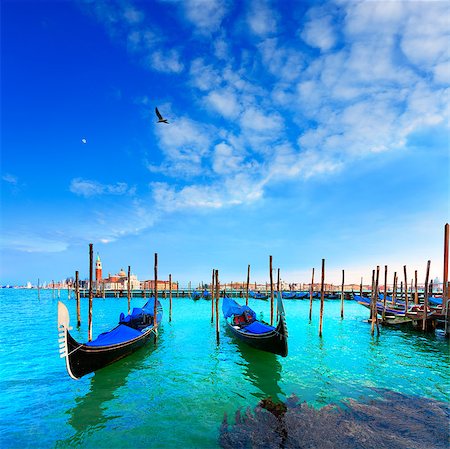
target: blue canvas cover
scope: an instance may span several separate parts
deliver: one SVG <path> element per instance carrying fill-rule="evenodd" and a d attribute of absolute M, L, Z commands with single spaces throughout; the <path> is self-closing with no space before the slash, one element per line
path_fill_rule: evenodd
<path fill-rule="evenodd" d="M 99 335 L 96 339 L 90 342 L 86 343 L 86 346 L 107 346 L 125 342 L 135 338 L 143 334 L 141 332 L 128 326 L 120 324 L 120 325 L 108 332 L 103 333 Z"/>
<path fill-rule="evenodd" d="M 433 305 L 441 305 L 442 303 L 442 297 L 436 297 L 430 296 L 428 299 L 429 303 Z"/>
<path fill-rule="evenodd" d="M 222 304 L 222 309 L 225 319 L 234 315 L 242 315 L 246 311 L 251 315 L 253 319 L 256 319 L 256 315 L 254 311 L 249 307 L 245 305 L 240 305 L 235 301 L 231 298 L 225 297 Z"/>
<path fill-rule="evenodd" d="M 127 323 L 131 322 L 135 320 L 139 320 L 143 315 L 148 315 L 152 317 L 154 316 L 154 296 L 148 300 L 148 302 L 141 308 L 133 308 L 131 314 L 126 316 L 122 312 L 119 319 L 119 323 Z M 159 323 L 162 318 L 162 312 L 157 313 L 157 322 Z M 160 304 L 158 300 L 158 305 L 160 308 Z"/>
<path fill-rule="evenodd" d="M 255 321 L 245 327 L 245 331 L 250 332 L 248 333 L 260 334 L 273 331 L 275 328 L 272 326 L 262 323 L 258 321 Z"/>

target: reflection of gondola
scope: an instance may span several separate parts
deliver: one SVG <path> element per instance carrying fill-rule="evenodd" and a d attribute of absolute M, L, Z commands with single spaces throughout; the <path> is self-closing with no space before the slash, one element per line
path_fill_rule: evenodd
<path fill-rule="evenodd" d="M 150 338 L 162 318 L 162 305 L 157 301 L 157 314 L 156 327 L 153 320 L 154 310 L 154 297 L 150 299 L 142 308 L 134 308 L 131 315 L 125 316 L 121 313 L 119 324 L 111 331 L 100 334 L 95 340 L 82 344 L 77 342 L 70 333 L 68 308 L 61 302 L 58 303 L 58 328 L 60 332 L 60 338 L 61 357 L 65 357 L 67 370 L 72 379 L 78 379 L 85 375 L 112 363 L 128 355 L 143 346 Z"/>
<path fill-rule="evenodd" d="M 254 348 L 280 355 L 286 357 L 288 352 L 287 339 L 288 337 L 287 328 L 284 316 L 284 309 L 280 293 L 278 295 L 278 323 L 276 327 L 267 324 L 256 319 L 256 314 L 249 306 L 241 306 L 232 299 L 227 297 L 223 298 L 222 309 L 225 319 L 230 318 L 231 322 L 227 320 L 227 326 L 237 337 Z"/>
<path fill-rule="evenodd" d="M 119 361 L 113 365 L 98 371 L 88 380 L 89 384 L 89 391 L 76 398 L 74 406 L 66 411 L 67 416 L 69 417 L 68 422 L 74 429 L 77 432 L 66 439 L 58 442 L 57 447 L 65 447 L 82 446 L 81 441 L 89 433 L 89 429 L 94 429 L 98 430 L 106 426 L 111 417 L 107 411 L 109 407 L 107 403 L 120 395 L 117 390 L 126 385 L 130 378 L 130 374 L 145 369 L 146 359 L 156 348 L 152 345 L 146 345 L 137 353 L 132 354 L 126 358 Z M 159 331 L 159 339 L 163 339 L 163 332 Z"/>
<path fill-rule="evenodd" d="M 260 399 L 270 397 L 274 400 L 281 400 L 284 395 L 278 383 L 281 379 L 281 364 L 275 355 L 267 352 L 255 351 L 243 342 L 235 338 L 234 342 L 237 348 L 245 362 L 243 375 L 257 388 L 262 392 L 253 394 Z"/>

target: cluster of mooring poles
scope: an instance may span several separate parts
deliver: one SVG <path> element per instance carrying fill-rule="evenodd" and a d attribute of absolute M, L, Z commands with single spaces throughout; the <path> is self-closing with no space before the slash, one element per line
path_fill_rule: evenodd
<path fill-rule="evenodd" d="M 368 298 L 363 295 L 363 278 L 361 278 L 359 295 L 360 303 L 368 307 L 370 311 L 369 322 L 371 326 L 371 335 L 380 334 L 380 325 L 396 325 L 406 323 L 412 323 L 415 328 L 425 331 L 435 330 L 437 323 L 444 324 L 447 337 L 449 332 L 449 295 L 448 268 L 449 246 L 449 223 L 444 226 L 444 266 L 441 304 L 436 304 L 436 299 L 433 295 L 433 282 L 429 280 L 431 260 L 427 262 L 422 302 L 419 292 L 417 270 L 414 271 L 414 276 L 408 284 L 407 265 L 403 266 L 403 279 L 399 279 L 397 272 L 393 273 L 391 297 L 388 293 L 388 266 L 384 265 L 384 283 L 381 287 L 380 270 L 379 264 L 372 272 L 372 279 Z M 309 292 L 304 293 L 303 300 L 309 294 L 309 321 L 312 322 L 313 298 L 320 297 L 319 328 L 319 336 L 322 337 L 323 329 L 324 301 L 326 293 L 325 284 L 325 259 L 322 259 L 320 293 L 315 288 L 315 268 L 312 268 L 312 274 Z M 219 273 L 217 269 L 212 269 L 210 289 L 211 303 L 211 323 L 215 323 L 217 341 L 219 344 L 219 304 L 220 292 Z M 93 243 L 89 245 L 88 332 L 88 340 L 92 341 L 92 310 L 94 293 L 93 266 Z M 273 256 L 269 255 L 269 282 L 265 284 L 265 300 L 270 295 L 270 324 L 273 325 L 275 316 L 274 301 Z M 237 284 L 240 296 L 245 298 L 245 304 L 248 305 L 250 294 L 250 279 L 251 267 L 249 263 L 247 270 L 247 278 L 245 283 Z M 79 272 L 75 271 L 74 293 L 77 305 L 77 326 L 81 326 Z M 158 290 L 158 254 L 154 253 L 154 284 L 152 293 L 155 297 L 154 312 L 156 317 Z M 340 287 L 340 317 L 344 319 L 344 300 L 348 293 L 345 289 L 345 270 L 342 270 L 342 281 Z M 128 305 L 128 314 L 131 310 L 132 287 L 131 278 L 131 267 L 128 265 L 127 293 Z M 172 274 L 169 274 L 169 323 L 172 318 L 172 301 L 173 295 Z M 276 288 L 277 294 L 283 294 L 281 286 L 280 271 L 278 267 Z M 191 297 L 191 282 L 189 281 L 186 296 Z M 52 295 L 55 299 L 55 282 L 52 280 Z M 233 283 L 230 283 L 229 296 L 233 297 Z M 225 284 L 222 292 L 223 296 L 227 296 L 227 287 Z M 37 287 L 40 300 L 40 280 L 38 279 Z M 146 293 L 145 280 L 142 294 L 145 299 Z M 177 281 L 176 296 L 179 297 L 179 285 Z M 336 291 L 333 295 L 335 299 L 339 298 Z M 105 289 L 103 285 L 102 296 L 105 297 Z M 70 285 L 67 292 L 70 299 Z M 166 298 L 166 288 L 162 294 Z M 256 281 L 253 288 L 258 289 Z M 204 288 L 204 284 L 200 283 L 199 287 Z M 382 315 L 380 320 L 377 315 Z M 430 299 L 434 301 L 431 305 Z"/>
<path fill-rule="evenodd" d="M 93 244 L 89 243 L 89 281 L 88 296 L 89 300 L 88 305 L 88 341 L 92 341 L 92 328 L 93 316 L 92 312 L 93 308 L 93 299 L 94 295 L 93 290 Z M 154 286 L 152 294 L 155 296 L 154 307 L 154 317 L 157 317 L 158 293 L 158 254 L 154 253 Z M 79 282 L 79 271 L 75 271 L 75 295 L 77 314 L 77 326 L 81 327 L 80 295 Z M 127 291 L 127 295 L 128 315 L 131 311 L 131 286 L 131 266 L 128 266 Z M 172 288 L 170 288 L 169 297 L 169 323 L 172 318 Z M 169 273 L 169 281 L 171 287 L 172 275 Z M 155 333 L 155 343 L 157 340 L 157 330 Z M 155 318 L 155 326 L 157 329 L 157 324 Z M 145 288 L 144 290 L 144 300 L 145 298 Z"/>
<path fill-rule="evenodd" d="M 379 278 L 380 266 L 372 271 L 372 284 L 370 292 L 370 314 L 371 332 L 374 336 L 375 329 L 380 334 L 379 322 L 384 325 L 398 325 L 410 323 L 417 329 L 424 331 L 433 331 L 439 325 L 444 324 L 445 332 L 448 336 L 449 305 L 448 259 L 449 238 L 449 223 L 444 226 L 444 255 L 443 272 L 442 299 L 433 296 L 433 282 L 429 280 L 431 261 L 427 262 L 423 292 L 423 301 L 421 302 L 419 296 L 418 277 L 417 270 L 414 271 L 414 277 L 410 282 L 408 290 L 408 283 L 407 266 L 403 265 L 403 280 L 399 280 L 397 272 L 393 272 L 393 279 L 391 296 L 388 300 L 388 265 L 384 266 L 384 278 L 383 295 L 380 294 Z M 360 292 L 360 297 L 363 297 L 361 281 Z M 381 314 L 381 321 L 377 316 Z"/>

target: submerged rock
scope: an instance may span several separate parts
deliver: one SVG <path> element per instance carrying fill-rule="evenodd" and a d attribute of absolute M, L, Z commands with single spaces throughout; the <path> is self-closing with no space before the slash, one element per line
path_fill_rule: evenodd
<path fill-rule="evenodd" d="M 320 449 L 335 448 L 344 449 L 367 448 L 412 449 L 449 448 L 449 414 L 448 405 L 438 401 L 382 390 L 376 390 L 381 394 L 381 398 L 363 402 L 350 400 L 340 406 L 334 405 L 316 409 L 300 401 L 295 397 L 289 398 L 285 404 L 276 404 L 270 398 L 262 400 L 252 412 L 249 407 L 244 413 L 236 412 L 234 424 L 228 424 L 226 415 L 220 431 L 220 444 L 224 449 L 312 448 Z"/>

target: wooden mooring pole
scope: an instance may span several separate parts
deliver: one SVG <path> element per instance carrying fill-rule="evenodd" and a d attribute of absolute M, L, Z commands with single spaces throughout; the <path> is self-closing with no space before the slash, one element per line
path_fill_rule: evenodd
<path fill-rule="evenodd" d="M 154 252 L 154 307 L 154 316 L 153 320 L 154 324 L 154 341 L 156 344 L 157 340 L 157 335 L 158 329 L 157 331 L 158 324 L 157 319 L 157 315 L 158 293 L 158 286 L 157 288 L 158 282 L 158 254 Z"/>
<path fill-rule="evenodd" d="M 416 269 L 415 271 L 415 283 L 414 289 L 415 291 L 414 302 L 417 306 L 419 303 L 418 286 L 418 273 Z"/>
<path fill-rule="evenodd" d="M 319 337 L 322 337 L 323 314 L 324 304 L 324 288 L 325 268 L 325 259 L 322 259 L 322 264 L 321 285 L 321 302 L 320 309 L 319 330 Z"/>
<path fill-rule="evenodd" d="M 384 289 L 383 306 L 382 317 L 382 321 L 385 322 L 385 314 L 387 295 L 387 283 L 388 267 L 389 266 L 385 265 L 384 282 Z"/>
<path fill-rule="evenodd" d="M 248 266 L 247 276 L 246 291 L 246 305 L 248 306 L 249 291 L 250 277 L 250 263 Z"/>
<path fill-rule="evenodd" d="M 79 273 L 77 270 L 75 273 L 75 294 L 77 313 L 77 326 L 80 327 L 81 323 L 80 303 L 79 281 Z"/>
<path fill-rule="evenodd" d="M 270 324 L 273 325 L 274 311 L 274 298 L 273 279 L 272 259 L 272 255 L 270 255 L 269 258 L 269 262 L 270 282 L 270 296 L 271 300 L 270 304 L 271 304 L 270 320 Z"/>
<path fill-rule="evenodd" d="M 374 307 L 373 303 L 374 295 L 375 277 L 375 270 L 372 270 L 372 280 L 371 284 L 370 301 L 370 316 L 369 321 L 372 321 L 374 312 Z"/>
<path fill-rule="evenodd" d="M 379 275 L 380 268 L 381 267 L 377 266 L 376 271 L 376 277 L 374 286 L 373 297 L 373 311 L 372 316 L 371 331 L 371 335 L 374 335 L 374 329 L 376 323 L 377 331 L 377 335 L 379 335 L 378 315 L 377 308 L 378 295 Z"/>
<path fill-rule="evenodd" d="M 219 283 L 218 270 L 215 270 L 215 302 L 216 322 L 216 335 L 217 343 L 218 345 L 220 341 L 219 328 L 219 287 L 220 289 Z M 213 300 L 212 298 L 212 302 L 214 302 Z"/>
<path fill-rule="evenodd" d="M 212 270 L 211 289 L 211 323 L 214 323 L 214 317 L 215 297 L 215 269 Z"/>
<path fill-rule="evenodd" d="M 309 317 L 309 321 L 311 321 L 312 317 L 312 306 L 313 302 L 314 284 L 314 273 L 315 269 L 313 267 L 312 269 L 312 278 L 310 288 L 310 300 Z"/>
<path fill-rule="evenodd" d="M 173 275 L 169 274 L 169 322 L 171 322 L 172 316 L 172 276 Z"/>
<path fill-rule="evenodd" d="M 449 225 L 447 222 L 444 227 L 444 250 L 443 273 L 443 284 L 442 288 L 443 292 L 442 301 L 442 305 L 443 313 L 447 315 L 448 320 L 447 302 L 449 298 L 448 283 L 448 273 L 449 251 Z"/>
<path fill-rule="evenodd" d="M 391 304 L 393 305 L 395 304 L 397 289 L 397 274 L 398 273 L 394 272 L 393 286 L 392 297 Z"/>
<path fill-rule="evenodd" d="M 341 293 L 341 319 L 345 318 L 344 317 L 344 286 L 345 274 L 343 269 L 342 272 L 342 276 Z"/>
<path fill-rule="evenodd" d="M 128 267 L 127 291 L 128 309 L 128 314 L 130 314 L 131 306 L 131 268 L 129 265 Z"/>
<path fill-rule="evenodd" d="M 92 314 L 93 292 L 93 245 L 91 242 L 89 245 L 89 295 L 88 318 L 88 341 L 92 341 Z"/>
<path fill-rule="evenodd" d="M 427 265 L 425 282 L 424 295 L 424 308 L 423 313 L 422 330 L 425 331 L 427 330 L 427 322 L 428 314 L 427 316 L 428 300 L 428 285 L 430 266 L 431 262 L 432 261 L 428 260 Z"/>
<path fill-rule="evenodd" d="M 403 268 L 404 269 L 404 273 L 405 291 L 405 314 L 408 309 L 409 296 L 408 295 L 408 289 L 407 272 L 407 268 L 405 264 Z"/>

